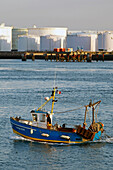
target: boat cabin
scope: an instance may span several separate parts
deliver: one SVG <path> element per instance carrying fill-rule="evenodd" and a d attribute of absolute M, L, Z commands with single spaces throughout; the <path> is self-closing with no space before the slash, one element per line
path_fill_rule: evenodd
<path fill-rule="evenodd" d="M 43 128 L 47 128 L 47 114 L 50 118 L 51 122 L 52 125 L 52 115 L 48 112 L 40 110 L 36 111 L 38 110 L 32 110 L 31 113 L 33 124 L 35 126 Z"/>

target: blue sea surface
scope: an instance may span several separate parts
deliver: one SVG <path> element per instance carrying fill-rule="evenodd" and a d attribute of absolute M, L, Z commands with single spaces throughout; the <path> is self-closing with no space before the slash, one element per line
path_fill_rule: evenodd
<path fill-rule="evenodd" d="M 82 170 L 97 170 L 101 169 L 106 170 L 113 170 L 113 61 L 86 63 L 88 62 L 54 62 L 39 60 L 22 62 L 21 60 L 0 60 L 0 169 L 3 170 L 41 170 Z M 92 142 L 84 144 L 75 145 L 71 145 L 39 143 L 27 140 L 14 134 L 13 133 L 10 122 L 10 116 L 21 116 L 22 118 L 31 119 L 30 111 L 35 108 L 38 108 L 44 101 L 44 97 L 50 97 L 54 84 L 61 92 L 61 94 L 56 96 L 58 97 L 58 101 L 55 105 L 54 112 L 62 112 L 66 110 L 73 110 L 72 112 L 60 113 L 54 113 L 53 124 L 57 123 L 61 125 L 64 123 L 70 127 L 76 125 L 83 124 L 84 118 L 84 108 L 80 107 L 89 104 L 91 98 L 93 102 L 101 100 L 100 106 L 97 110 L 98 121 L 100 121 L 104 124 L 105 132 L 108 136 L 103 136 L 101 140 L 97 142 Z M 86 116 L 89 124 L 91 120 L 90 113 Z M 45 110 L 51 110 L 51 105 L 46 105 Z M 75 111 L 76 107 L 81 109 Z"/>

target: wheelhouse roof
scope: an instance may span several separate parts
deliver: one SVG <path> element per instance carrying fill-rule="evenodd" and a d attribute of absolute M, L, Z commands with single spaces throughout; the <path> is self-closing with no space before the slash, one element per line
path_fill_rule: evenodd
<path fill-rule="evenodd" d="M 40 110 L 37 111 L 37 109 L 33 110 L 32 109 L 31 113 L 43 114 L 47 114 L 49 112 Z"/>

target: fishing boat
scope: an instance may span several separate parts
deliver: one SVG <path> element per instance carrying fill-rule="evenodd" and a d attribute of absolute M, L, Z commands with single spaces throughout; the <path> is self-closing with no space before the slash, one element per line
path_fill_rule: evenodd
<path fill-rule="evenodd" d="M 20 117 L 10 117 L 10 121 L 12 126 L 13 132 L 18 135 L 31 140 L 34 141 L 40 142 L 55 143 L 75 144 L 84 143 L 90 141 L 95 141 L 100 139 L 102 134 L 104 130 L 104 125 L 100 122 L 96 122 L 95 119 L 95 112 L 96 108 L 100 103 L 102 101 L 98 101 L 94 103 L 90 102 L 89 104 L 84 106 L 85 108 L 85 113 L 84 118 L 83 125 L 77 125 L 73 127 L 66 127 L 64 123 L 61 127 L 61 125 L 55 124 L 53 126 L 52 121 L 52 120 L 54 113 L 53 114 L 54 105 L 55 101 L 56 103 L 56 93 L 60 93 L 56 87 L 54 88 L 53 88 L 51 96 L 45 98 L 46 100 L 43 105 L 42 105 L 37 109 L 35 109 L 31 111 L 31 115 L 32 119 L 30 120 L 23 119 Z M 89 127 L 87 125 L 86 120 L 86 116 L 89 109 L 93 110 L 92 111 L 92 121 Z M 49 112 L 48 112 L 43 109 L 44 107 L 49 101 L 52 101 L 51 111 Z"/>

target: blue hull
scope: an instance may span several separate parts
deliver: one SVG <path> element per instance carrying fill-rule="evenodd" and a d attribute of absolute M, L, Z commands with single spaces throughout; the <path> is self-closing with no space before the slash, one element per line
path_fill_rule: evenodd
<path fill-rule="evenodd" d="M 37 127 L 22 123 L 17 121 L 12 118 L 10 118 L 11 123 L 14 134 L 15 133 L 23 137 L 34 141 L 41 142 L 59 143 L 65 143 L 69 144 L 82 143 L 89 141 L 89 140 L 84 139 L 83 137 L 79 135 L 75 132 L 65 132 L 54 130 L 50 129 L 52 130 Z M 98 133 L 96 133 L 93 139 L 93 141 L 99 139 L 101 135 L 101 134 L 100 130 Z"/>

